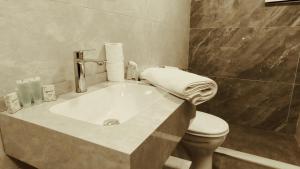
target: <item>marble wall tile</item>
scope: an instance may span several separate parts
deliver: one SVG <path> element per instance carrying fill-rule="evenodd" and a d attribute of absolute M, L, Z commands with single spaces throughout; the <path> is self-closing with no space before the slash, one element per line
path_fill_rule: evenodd
<path fill-rule="evenodd" d="M 180 28 L 185 27 L 189 27 L 190 23 L 190 16 L 191 0 L 179 1 L 169 0 L 151 1 L 148 0 L 147 8 L 146 13 L 146 18 L 149 19 L 160 22 L 167 23 L 172 27 L 177 29 Z M 180 12 L 180 13 L 177 11 L 186 11 L 186 13 Z"/>
<path fill-rule="evenodd" d="M 267 158 L 284 162 L 295 165 L 300 166 L 300 147 L 297 146 L 297 143 L 294 137 L 288 137 L 280 133 L 272 132 L 264 130 L 257 129 L 236 125 L 230 124 L 230 132 L 223 145 L 222 146 L 232 149 L 256 155 Z"/>
<path fill-rule="evenodd" d="M 287 126 L 285 128 L 286 132 L 289 133 L 296 133 L 298 122 L 298 121 L 300 114 L 300 85 L 295 85 L 293 94 L 293 98 L 292 98 L 290 110 L 288 120 Z"/>
<path fill-rule="evenodd" d="M 89 8 L 93 8 L 101 10 L 106 11 L 117 13 L 130 16 L 139 17 L 145 17 L 146 13 L 145 12 L 147 8 L 148 4 L 147 5 L 147 0 L 132 0 L 128 1 L 126 0 L 116 0 L 112 1 L 108 0 L 84 0 L 87 1 L 87 7 Z M 64 1 L 68 1 L 72 2 L 72 0 L 62 0 Z M 165 1 L 167 0 L 163 0 Z"/>
<path fill-rule="evenodd" d="M 245 26 L 255 27 L 260 25 L 264 23 L 265 18 L 261 17 L 264 13 L 263 7 L 265 2 L 261 0 L 249 0 L 245 1 L 235 0 L 223 0 L 213 1 L 205 0 L 203 1 L 192 2 L 196 5 L 192 5 L 192 15 L 191 28 L 200 28 L 209 27 L 213 28 L 225 26 L 228 27 L 247 27 Z"/>
<path fill-rule="evenodd" d="M 297 70 L 295 83 L 298 84 L 300 84 L 300 68 L 298 64 L 298 70 Z M 299 60 L 300 62 L 300 58 L 299 56 Z"/>
<path fill-rule="evenodd" d="M 209 28 L 207 29 L 192 29 L 190 45 L 194 47 L 190 57 L 190 68 L 194 73 L 223 77 L 230 77 L 255 80 L 274 81 L 292 83 L 294 80 L 300 48 L 300 29 L 294 28 L 267 28 L 263 29 L 247 28 L 217 28 L 215 29 Z"/>
<path fill-rule="evenodd" d="M 279 6 L 265 6 L 264 0 L 221 0 L 213 1 L 205 0 L 197 1 L 193 0 L 192 4 L 191 23 L 191 28 L 206 28 L 229 27 L 275 27 L 290 26 L 294 27 L 300 25 L 300 19 L 299 21 L 300 12 L 299 14 L 300 7 L 299 5 Z"/>
<path fill-rule="evenodd" d="M 297 141 L 299 148 L 300 146 L 300 117 L 298 120 L 296 132 L 295 137 Z"/>
<path fill-rule="evenodd" d="M 214 78 L 219 86 L 219 91 L 216 97 L 204 104 L 198 106 L 198 110 L 210 113 L 218 116 L 222 118 L 231 124 L 236 124 L 244 126 L 258 128 L 270 131 L 275 131 L 280 130 L 285 123 L 288 117 L 289 104 L 289 100 L 291 93 L 291 85 L 287 84 L 281 84 L 269 82 L 264 82 L 245 80 L 222 78 Z"/>
<path fill-rule="evenodd" d="M 300 18 L 299 20 L 300 14 L 300 5 L 298 4 L 291 5 L 275 6 L 267 7 L 266 10 L 267 15 L 266 16 L 267 20 L 265 25 L 268 27 L 296 27 L 300 26 Z"/>

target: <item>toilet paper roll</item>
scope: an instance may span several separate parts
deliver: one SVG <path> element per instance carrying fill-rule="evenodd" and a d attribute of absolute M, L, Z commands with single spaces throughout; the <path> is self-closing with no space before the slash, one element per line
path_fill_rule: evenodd
<path fill-rule="evenodd" d="M 107 63 L 106 65 L 108 81 L 119 82 L 124 81 L 124 62 L 118 62 L 116 63 Z"/>
<path fill-rule="evenodd" d="M 122 62 L 123 62 L 124 58 L 123 51 L 123 47 L 122 43 L 105 43 L 106 57 L 107 62 L 111 63 Z"/>

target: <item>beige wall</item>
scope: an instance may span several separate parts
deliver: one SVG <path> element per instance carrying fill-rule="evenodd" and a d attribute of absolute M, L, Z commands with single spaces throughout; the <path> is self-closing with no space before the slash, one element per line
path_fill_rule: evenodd
<path fill-rule="evenodd" d="M 15 80 L 38 75 L 47 83 L 55 83 L 64 81 L 68 79 L 73 79 L 73 75 L 72 52 L 76 50 L 93 48 L 98 49 L 101 56 L 103 56 L 103 46 L 104 42 L 124 42 L 125 58 L 134 60 L 143 67 L 147 66 L 167 64 L 176 66 L 187 67 L 189 20 L 189 13 L 190 3 L 185 0 L 28 0 L 24 1 L 12 0 L 0 0 L 0 28 L 1 32 L 0 53 L 0 81 L 6 80 L 0 86 L 0 96 L 14 89 Z"/>
<path fill-rule="evenodd" d="M 5 94 L 14 90 L 16 80 L 34 76 L 40 76 L 45 83 L 62 83 L 73 80 L 73 71 L 72 54 L 74 50 L 96 48 L 100 58 L 104 58 L 103 46 L 104 42 L 120 42 L 124 43 L 124 49 L 126 60 L 134 60 L 143 68 L 156 65 L 171 65 L 187 68 L 188 52 L 189 30 L 190 0 L 27 0 L 23 1 L 15 0 L 0 0 L 0 75 L 0 97 Z M 99 74 L 103 69 L 92 64 L 88 66 L 91 77 L 98 78 L 102 76 Z M 4 154 L 0 153 L 0 160 Z"/>

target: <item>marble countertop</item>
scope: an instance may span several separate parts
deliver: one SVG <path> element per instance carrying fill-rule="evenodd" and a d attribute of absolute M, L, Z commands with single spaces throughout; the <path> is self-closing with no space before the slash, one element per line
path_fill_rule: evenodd
<path fill-rule="evenodd" d="M 92 143 L 127 154 L 131 154 L 169 117 L 186 101 L 184 101 L 159 89 L 163 96 L 154 102 L 150 109 L 148 108 L 128 121 L 120 125 L 111 127 L 106 127 L 85 122 L 69 118 L 49 112 L 49 108 L 56 104 L 84 95 L 73 92 L 60 96 L 56 102 L 47 102 L 27 108 L 21 110 L 14 114 L 9 114 L 3 111 L 2 115 L 4 115 L 21 120 L 53 130 Z M 88 93 L 115 84 L 112 82 L 105 82 L 88 88 Z M 140 82 L 132 82 L 135 83 L 142 83 Z"/>

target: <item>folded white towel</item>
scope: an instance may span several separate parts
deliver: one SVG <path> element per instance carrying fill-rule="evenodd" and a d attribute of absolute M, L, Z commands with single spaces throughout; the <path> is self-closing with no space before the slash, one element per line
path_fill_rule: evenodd
<path fill-rule="evenodd" d="M 189 101 L 195 105 L 198 105 L 213 98 L 216 95 L 218 87 L 215 81 L 206 77 L 201 76 L 191 73 L 183 71 L 179 69 L 161 68 L 148 68 L 141 73 L 141 78 L 146 80 L 153 85 L 161 88 L 181 98 L 185 99 Z"/>

